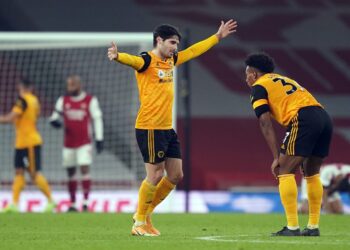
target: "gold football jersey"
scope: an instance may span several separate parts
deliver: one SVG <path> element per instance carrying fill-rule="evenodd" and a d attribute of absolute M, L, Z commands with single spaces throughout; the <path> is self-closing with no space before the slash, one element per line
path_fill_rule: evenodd
<path fill-rule="evenodd" d="M 293 117 L 297 114 L 298 110 L 304 107 L 311 106 L 322 106 L 308 91 L 292 79 L 281 75 L 272 73 L 273 74 L 266 74 L 260 77 L 252 86 L 251 98 L 251 102 L 255 111 L 258 116 L 265 111 L 270 111 L 273 118 L 279 123 L 284 126 L 288 126 Z"/>
<path fill-rule="evenodd" d="M 20 115 L 15 122 L 16 136 L 15 145 L 16 149 L 20 149 L 34 146 L 42 144 L 42 140 L 41 136 L 38 131 L 36 125 L 37 120 L 40 114 L 40 105 L 37 97 L 30 93 L 28 93 L 18 98 L 12 110 L 12 111 Z"/>

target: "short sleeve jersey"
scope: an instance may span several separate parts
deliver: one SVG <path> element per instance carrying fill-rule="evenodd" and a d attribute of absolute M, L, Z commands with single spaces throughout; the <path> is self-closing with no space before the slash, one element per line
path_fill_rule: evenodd
<path fill-rule="evenodd" d="M 322 106 L 308 91 L 292 79 L 278 74 L 266 74 L 262 76 L 253 84 L 251 92 L 251 103 L 255 112 L 258 117 L 265 112 L 269 111 L 274 119 L 283 126 L 287 126 L 301 108 L 309 106 Z"/>
<path fill-rule="evenodd" d="M 37 120 L 40 114 L 40 104 L 37 97 L 31 93 L 27 93 L 17 99 L 16 103 L 11 111 L 20 115 L 15 122 L 16 136 L 15 145 L 16 149 L 20 149 L 34 146 L 42 144 L 42 140 L 41 136 L 38 131 L 36 125 Z"/>

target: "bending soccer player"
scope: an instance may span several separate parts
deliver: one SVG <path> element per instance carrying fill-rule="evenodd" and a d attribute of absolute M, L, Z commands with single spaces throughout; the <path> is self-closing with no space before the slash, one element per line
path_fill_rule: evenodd
<path fill-rule="evenodd" d="M 157 236 L 161 233 L 151 224 L 151 215 L 156 206 L 161 203 L 174 188 L 183 177 L 182 164 L 180 148 L 180 144 L 176 133 L 173 129 L 172 112 L 174 94 L 173 71 L 174 67 L 182 64 L 202 54 L 218 43 L 222 39 L 236 31 L 237 23 L 232 20 L 225 23 L 222 21 L 217 33 L 204 40 L 197 43 L 182 51 L 177 52 L 181 36 L 178 30 L 174 27 L 170 25 L 161 25 L 156 28 L 153 33 L 153 50 L 147 52 L 143 52 L 140 56 L 136 56 L 119 52 L 115 43 L 108 50 L 108 58 L 129 66 L 135 69 L 139 92 L 139 97 L 141 103 L 136 121 L 136 139 L 144 160 L 147 175 L 141 185 L 139 192 L 137 213 L 134 216 L 134 224 L 132 228 L 132 235 L 147 236 Z M 164 176 L 164 169 L 168 175 Z"/>
<path fill-rule="evenodd" d="M 96 149 L 97 153 L 101 153 L 103 149 L 103 127 L 102 112 L 96 97 L 88 94 L 83 90 L 80 77 L 74 75 L 67 78 L 67 95 L 59 97 L 56 103 L 55 108 L 50 118 L 50 123 L 53 127 L 58 128 L 64 126 L 63 166 L 66 168 L 68 177 L 68 188 L 71 204 L 68 210 L 70 212 L 74 212 L 78 211 L 76 201 L 76 193 L 78 185 L 76 174 L 77 167 L 79 167 L 82 177 L 83 200 L 82 211 L 88 211 L 88 199 L 91 188 L 90 167 L 92 163 L 92 148 L 91 119 L 93 122 Z M 63 117 L 63 124 L 61 123 L 61 116 Z"/>
<path fill-rule="evenodd" d="M 52 199 L 50 187 L 45 177 L 41 173 L 41 151 L 42 139 L 40 134 L 36 127 L 36 123 L 40 113 L 40 104 L 38 99 L 32 92 L 33 88 L 33 84 L 26 80 L 21 80 L 18 85 L 19 96 L 11 112 L 0 117 L 0 123 L 14 123 L 16 132 L 15 147 L 15 160 L 14 164 L 15 168 L 15 175 L 12 188 L 13 196 L 12 204 L 9 204 L 2 212 L 18 212 L 18 205 L 21 191 L 23 190 L 26 184 L 25 175 L 25 171 L 28 172 L 32 180 L 47 198 L 48 203 L 44 211 L 47 212 L 53 212 L 55 205 Z"/>
<path fill-rule="evenodd" d="M 261 131 L 266 140 L 268 145 L 272 152 L 273 158 L 271 169 L 274 176 L 278 178 L 280 195 L 287 219 L 287 226 L 272 235 L 276 236 L 320 236 L 319 223 L 323 188 L 320 179 L 319 170 L 324 158 L 328 155 L 332 134 L 332 123 L 330 117 L 319 102 L 304 88 L 295 81 L 287 77 L 274 73 L 274 63 L 272 58 L 264 53 L 257 53 L 249 56 L 246 60 L 246 81 L 251 90 L 251 102 L 259 120 Z M 295 179 L 295 171 L 303 164 L 303 170 L 307 184 L 307 191 L 309 203 L 309 220 L 307 226 L 301 233 L 299 227 L 297 205 L 297 185 Z M 272 124 L 271 117 L 287 129 L 282 145 L 279 149 L 275 133 Z"/>
<path fill-rule="evenodd" d="M 350 165 L 344 164 L 328 164 L 321 167 L 320 172 L 320 178 L 324 189 L 322 203 L 323 211 L 327 213 L 342 214 L 344 213 L 343 203 L 339 192 L 350 192 L 349 188 L 347 188 L 346 183 L 349 183 L 350 169 Z M 306 184 L 306 179 L 302 179 L 301 186 L 301 205 L 299 209 L 301 213 L 308 213 L 309 209 Z"/>

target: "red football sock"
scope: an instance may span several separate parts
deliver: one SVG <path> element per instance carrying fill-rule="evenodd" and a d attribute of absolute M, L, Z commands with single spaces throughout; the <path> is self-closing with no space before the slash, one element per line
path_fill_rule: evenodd
<path fill-rule="evenodd" d="M 69 180 L 68 183 L 68 189 L 70 196 L 70 200 L 72 204 L 75 204 L 76 200 L 76 196 L 77 186 L 78 185 L 77 180 Z"/>
<path fill-rule="evenodd" d="M 82 179 L 82 184 L 83 192 L 84 200 L 88 200 L 91 187 L 91 180 L 89 179 L 84 179 L 83 181 Z"/>

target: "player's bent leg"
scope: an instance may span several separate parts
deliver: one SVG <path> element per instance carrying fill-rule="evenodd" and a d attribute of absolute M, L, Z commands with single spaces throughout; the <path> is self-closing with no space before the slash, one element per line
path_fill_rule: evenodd
<path fill-rule="evenodd" d="M 33 172 L 35 173 L 31 173 L 31 177 L 34 183 L 36 184 L 39 189 L 46 197 L 49 202 L 52 202 L 51 189 L 48 182 L 44 176 L 39 172 Z"/>
<path fill-rule="evenodd" d="M 167 158 L 166 161 L 165 167 L 169 181 L 175 185 L 177 185 L 183 178 L 184 173 L 183 175 L 182 163 L 182 159 L 174 158 Z"/>
<path fill-rule="evenodd" d="M 138 206 L 136 216 L 136 224 L 138 221 L 145 223 L 146 219 L 147 211 L 154 198 L 155 193 L 156 189 L 156 186 L 162 178 L 164 174 L 164 167 L 165 163 L 161 161 L 161 163 L 152 164 L 148 163 L 145 163 L 145 166 L 147 175 L 145 179 L 142 183 L 139 190 L 139 195 Z"/>
<path fill-rule="evenodd" d="M 46 196 L 47 200 L 47 204 L 44 210 L 45 213 L 51 213 L 55 211 L 56 205 L 52 198 L 51 193 L 51 189 L 45 177 L 39 172 L 30 172 L 30 175 L 33 181 L 37 186 L 42 193 Z"/>
<path fill-rule="evenodd" d="M 153 185 L 145 179 L 142 183 L 139 190 L 138 203 L 137 211 L 135 216 L 134 217 L 134 221 L 133 226 L 131 232 L 132 235 L 139 236 L 156 236 L 152 231 L 148 225 L 146 223 L 146 213 L 150 203 L 152 202 L 154 195 L 156 186 Z"/>
<path fill-rule="evenodd" d="M 156 190 L 155 196 L 154 199 L 150 205 L 147 214 L 151 214 L 157 205 L 159 205 L 168 195 L 175 187 L 178 182 L 182 180 L 183 176 L 182 165 L 182 161 L 181 159 L 171 158 L 167 158 L 165 162 L 165 169 L 167 173 L 167 176 L 164 176 L 158 184 Z"/>
<path fill-rule="evenodd" d="M 287 220 L 287 227 L 285 227 L 281 230 L 271 235 L 274 236 L 299 236 L 300 232 L 298 218 L 298 209 L 297 202 L 298 192 L 297 185 L 295 179 L 295 172 L 297 168 L 301 165 L 304 160 L 304 157 L 297 156 L 293 156 L 285 155 L 281 154 L 279 158 L 279 173 L 278 177 L 279 181 L 279 191 L 281 199 L 285 212 Z"/>
<path fill-rule="evenodd" d="M 135 221 L 131 231 L 132 235 L 141 236 L 158 236 L 153 233 L 149 227 L 146 222 L 147 211 L 154 198 L 155 193 L 156 189 L 156 186 L 164 175 L 164 168 L 165 162 L 155 163 L 156 164 L 145 163 L 145 166 L 147 175 L 145 179 L 142 183 L 139 190 L 138 202 L 137 213 L 136 211 Z"/>
<path fill-rule="evenodd" d="M 153 212 L 156 206 L 158 206 L 168 195 L 175 187 L 175 186 L 176 185 L 169 181 L 168 177 L 164 176 L 161 180 L 156 187 L 155 194 L 152 202 L 149 206 L 146 215 L 146 223 L 150 228 L 150 229 L 154 234 L 159 235 L 160 235 L 160 231 L 154 227 L 153 223 L 152 225 L 151 215 Z"/>
<path fill-rule="evenodd" d="M 323 193 L 323 187 L 320 178 L 319 172 L 322 162 L 322 158 L 312 156 L 306 160 L 303 169 L 304 167 L 305 178 L 307 182 L 307 190 L 309 206 L 309 219 L 307 227 L 302 233 L 303 236 L 319 236 L 319 231 L 318 229 L 321 210 L 321 206 Z"/>
<path fill-rule="evenodd" d="M 175 187 L 177 183 L 181 181 L 183 177 L 182 164 L 182 160 L 175 158 L 166 158 L 165 163 L 165 169 L 167 173 L 167 176 L 164 176 L 157 185 L 154 198 L 148 209 L 146 219 L 146 223 L 150 228 L 153 233 L 157 235 L 161 235 L 160 234 L 159 230 L 154 227 L 152 223 L 151 216 L 156 206 L 158 206 L 169 194 Z"/>
<path fill-rule="evenodd" d="M 182 161 L 181 159 L 171 158 L 167 158 L 165 162 L 165 168 L 167 175 L 162 178 L 158 184 L 156 188 L 155 196 L 153 200 L 148 209 L 147 214 L 151 214 L 157 205 L 159 205 L 169 194 L 175 187 L 179 181 L 181 181 L 183 177 L 182 165 Z"/>

